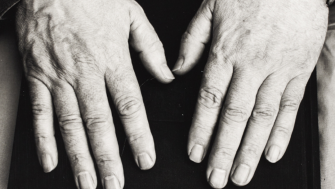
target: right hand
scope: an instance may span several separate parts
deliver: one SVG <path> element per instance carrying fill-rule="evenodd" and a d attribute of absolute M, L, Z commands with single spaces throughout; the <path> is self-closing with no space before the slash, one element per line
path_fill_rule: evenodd
<path fill-rule="evenodd" d="M 95 188 L 98 182 L 92 158 L 89 149 L 86 133 L 105 189 L 118 188 L 124 188 L 124 175 L 114 128 L 112 115 L 108 102 L 106 88 L 107 86 L 122 122 L 137 165 L 143 170 L 149 169 L 154 165 L 156 157 L 153 138 L 151 134 L 139 86 L 132 65 L 128 45 L 128 38 L 135 50 L 139 52 L 143 64 L 152 75 L 163 83 L 170 83 L 174 78 L 166 63 L 163 46 L 140 6 L 133 0 L 103 0 L 99 1 L 77 0 L 47 0 L 43 1 L 31 0 L 23 0 L 19 5 L 17 16 L 17 24 L 20 50 L 23 55 L 25 74 L 30 86 L 35 134 L 38 156 L 45 172 L 51 172 L 57 165 L 57 151 L 53 125 L 53 103 L 77 187 L 81 189 Z"/>

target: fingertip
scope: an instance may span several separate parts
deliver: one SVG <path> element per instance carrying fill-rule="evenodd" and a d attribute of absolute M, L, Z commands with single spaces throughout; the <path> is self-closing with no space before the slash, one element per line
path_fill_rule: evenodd
<path fill-rule="evenodd" d="M 78 173 L 76 177 L 77 188 L 80 189 L 92 189 L 96 188 L 97 184 L 96 180 L 96 176 L 89 172 L 85 171 Z"/>
<path fill-rule="evenodd" d="M 182 67 L 184 62 L 184 57 L 182 56 L 180 56 L 176 62 L 176 63 L 173 69 L 171 70 L 175 73 L 176 73 L 180 70 L 181 70 Z"/>
<path fill-rule="evenodd" d="M 195 66 L 198 61 L 198 60 L 191 61 L 188 59 L 187 61 L 184 56 L 180 56 L 177 61 L 173 69 L 172 70 L 173 73 L 177 75 L 183 75 L 187 73 Z"/>
<path fill-rule="evenodd" d="M 138 167 L 142 170 L 148 170 L 152 168 L 154 166 L 155 162 L 155 158 L 150 157 L 150 155 L 146 153 L 142 153 L 137 156 L 137 160 L 136 160 Z"/>
<path fill-rule="evenodd" d="M 156 77 L 158 78 L 160 82 L 167 84 L 167 83 L 171 83 L 175 78 L 173 74 L 169 68 L 166 64 L 164 64 L 159 68 L 161 69 L 161 73 L 163 77 L 160 80 L 159 78 L 161 77 Z"/>
<path fill-rule="evenodd" d="M 194 162 L 197 163 L 201 163 L 203 159 L 205 151 L 204 147 L 202 145 L 196 144 L 195 144 L 192 149 L 190 153 L 189 154 L 189 159 Z"/>
<path fill-rule="evenodd" d="M 119 189 L 123 188 L 123 185 L 125 184 L 121 184 L 119 180 L 116 176 L 108 176 L 106 177 L 105 177 L 103 181 L 104 189 Z"/>
<path fill-rule="evenodd" d="M 50 171 L 54 170 L 57 165 L 57 162 L 54 161 L 51 155 L 47 154 L 43 154 L 40 159 L 41 159 L 41 164 L 44 172 L 47 173 L 52 172 Z"/>
<path fill-rule="evenodd" d="M 265 154 L 266 159 L 271 163 L 277 163 L 280 159 L 281 155 L 281 151 L 280 147 L 276 145 L 271 145 L 273 146 L 270 146 L 267 150 Z"/>

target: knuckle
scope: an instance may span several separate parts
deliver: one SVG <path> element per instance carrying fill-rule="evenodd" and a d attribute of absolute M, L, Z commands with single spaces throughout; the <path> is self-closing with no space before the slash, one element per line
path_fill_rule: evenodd
<path fill-rule="evenodd" d="M 286 98 L 286 99 L 284 98 L 281 103 L 280 108 L 281 111 L 286 112 L 292 112 L 297 111 L 300 105 L 301 99 L 302 101 L 302 95 L 301 97 L 291 98 Z"/>
<path fill-rule="evenodd" d="M 43 146 L 47 142 L 49 137 L 42 134 L 36 134 L 35 139 L 36 146 L 39 147 Z"/>
<path fill-rule="evenodd" d="M 143 131 L 144 132 L 140 132 L 129 134 L 129 136 L 127 138 L 130 145 L 137 144 L 141 143 L 143 141 L 147 141 L 146 139 L 148 138 L 149 134 L 149 132 Z"/>
<path fill-rule="evenodd" d="M 101 154 L 103 155 L 99 155 L 96 157 L 96 161 L 99 166 L 104 168 L 114 166 L 112 165 L 116 164 L 117 160 L 110 154 Z"/>
<path fill-rule="evenodd" d="M 201 89 L 199 95 L 199 103 L 206 107 L 206 108 L 211 109 L 216 109 L 220 108 L 223 100 L 223 94 L 221 91 L 214 87 L 205 87 Z"/>
<path fill-rule="evenodd" d="M 274 127 L 273 130 L 274 136 L 280 138 L 286 138 L 286 139 L 290 137 L 291 134 L 289 133 L 291 133 L 289 129 L 285 127 L 281 126 L 278 126 L 278 125 Z"/>
<path fill-rule="evenodd" d="M 149 51 L 147 51 L 152 53 L 156 51 L 164 51 L 163 45 L 161 41 L 157 38 L 156 38 L 150 43 L 149 44 L 149 49 L 148 47 Z"/>
<path fill-rule="evenodd" d="M 215 56 L 219 55 L 223 55 L 224 54 L 224 50 L 222 49 L 225 49 L 224 44 L 222 42 L 218 42 L 214 44 L 210 51 L 210 55 L 215 57 Z"/>
<path fill-rule="evenodd" d="M 84 136 L 79 136 L 73 135 L 70 137 L 64 137 L 63 140 L 68 149 L 74 149 L 83 144 L 85 144 L 81 142 L 86 140 L 85 136 L 86 138 L 85 134 Z"/>
<path fill-rule="evenodd" d="M 249 116 L 249 115 L 248 111 L 244 108 L 240 106 L 230 105 L 228 105 L 224 110 L 221 116 L 222 116 L 222 120 L 227 120 L 235 122 L 246 122 L 248 120 Z"/>
<path fill-rule="evenodd" d="M 137 98 L 132 96 L 123 96 L 116 100 L 116 106 L 119 114 L 121 118 L 128 119 L 132 119 L 136 117 L 139 113 L 143 105 L 141 101 Z"/>
<path fill-rule="evenodd" d="M 198 137 L 204 137 L 211 136 L 213 132 L 213 129 L 214 127 L 207 126 L 201 123 L 196 122 L 194 125 L 194 129 L 192 129 L 192 132 Z"/>
<path fill-rule="evenodd" d="M 58 118 L 60 128 L 61 132 L 67 135 L 71 135 L 75 133 L 78 133 L 78 131 L 82 131 L 83 127 L 82 126 L 82 120 L 79 114 L 68 114 L 66 115 L 60 115 Z"/>
<path fill-rule="evenodd" d="M 39 117 L 43 116 L 52 114 L 52 108 L 49 106 L 45 104 L 41 103 L 33 103 L 32 106 L 32 112 L 34 116 Z"/>
<path fill-rule="evenodd" d="M 104 133 L 106 132 L 111 128 L 108 123 L 109 116 L 107 114 L 101 113 L 91 113 L 93 114 L 89 114 L 86 118 L 85 116 L 85 122 L 88 134 L 89 133 Z"/>
<path fill-rule="evenodd" d="M 70 160 L 74 166 L 77 166 L 86 165 L 86 162 L 89 161 L 90 157 L 89 157 L 86 155 L 79 153 L 75 154 L 70 156 Z"/>
<path fill-rule="evenodd" d="M 186 43 L 190 41 L 190 39 L 191 41 L 193 37 L 192 34 L 188 31 L 186 31 L 182 36 L 182 42 Z"/>
<path fill-rule="evenodd" d="M 274 119 L 277 113 L 277 109 L 272 105 L 262 105 L 255 107 L 255 108 L 252 113 L 252 118 L 255 120 L 270 120 Z"/>
<path fill-rule="evenodd" d="M 213 154 L 214 158 L 216 158 L 222 160 L 229 161 L 233 161 L 234 159 L 234 158 L 236 151 L 234 149 L 226 147 L 219 147 L 215 149 L 214 148 L 214 152 Z"/>
<path fill-rule="evenodd" d="M 256 144 L 254 144 L 250 143 L 246 145 L 241 148 L 241 153 L 242 157 L 247 158 L 257 158 L 259 155 L 259 146 Z"/>

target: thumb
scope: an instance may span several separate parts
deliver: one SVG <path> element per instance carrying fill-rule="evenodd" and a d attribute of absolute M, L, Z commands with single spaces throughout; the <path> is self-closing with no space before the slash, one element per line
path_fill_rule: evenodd
<path fill-rule="evenodd" d="M 168 83 L 172 81 L 174 77 L 167 65 L 163 46 L 159 38 L 154 29 L 148 20 L 142 8 L 135 2 L 136 4 L 132 10 L 130 10 L 131 25 L 130 28 L 130 43 L 135 50 L 140 53 L 140 57 L 146 69 L 159 81 L 164 83 Z"/>
<path fill-rule="evenodd" d="M 210 39 L 211 34 L 212 16 L 212 11 L 214 7 L 214 1 L 205 0 L 202 4 L 198 11 L 190 23 L 186 31 L 183 35 L 181 42 L 181 46 L 178 59 L 176 64 L 173 70 L 175 74 L 179 74 L 181 75 L 186 73 L 194 67 L 201 57 L 205 47 L 206 43 L 208 43 Z"/>

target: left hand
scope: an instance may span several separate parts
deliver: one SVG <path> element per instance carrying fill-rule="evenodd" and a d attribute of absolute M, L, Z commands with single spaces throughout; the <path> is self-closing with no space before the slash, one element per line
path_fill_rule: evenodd
<path fill-rule="evenodd" d="M 174 70 L 176 74 L 185 74 L 197 63 L 212 32 L 213 39 L 209 57 L 205 69 L 195 113 L 189 134 L 188 153 L 191 160 L 198 163 L 202 161 L 209 148 L 209 144 L 217 121 L 218 123 L 218 131 L 210 154 L 207 171 L 207 178 L 211 186 L 215 188 L 222 188 L 227 184 L 229 175 L 234 183 L 241 186 L 249 183 L 253 176 L 263 151 L 270 162 L 277 162 L 284 154 L 290 139 L 298 109 L 304 93 L 305 87 L 318 59 L 326 35 L 328 10 L 324 0 L 306 0 L 302 1 L 290 0 L 252 0 L 248 1 L 214 0 L 204 0 L 202 5 L 193 19 L 184 35 L 181 45 L 180 55 Z"/>

